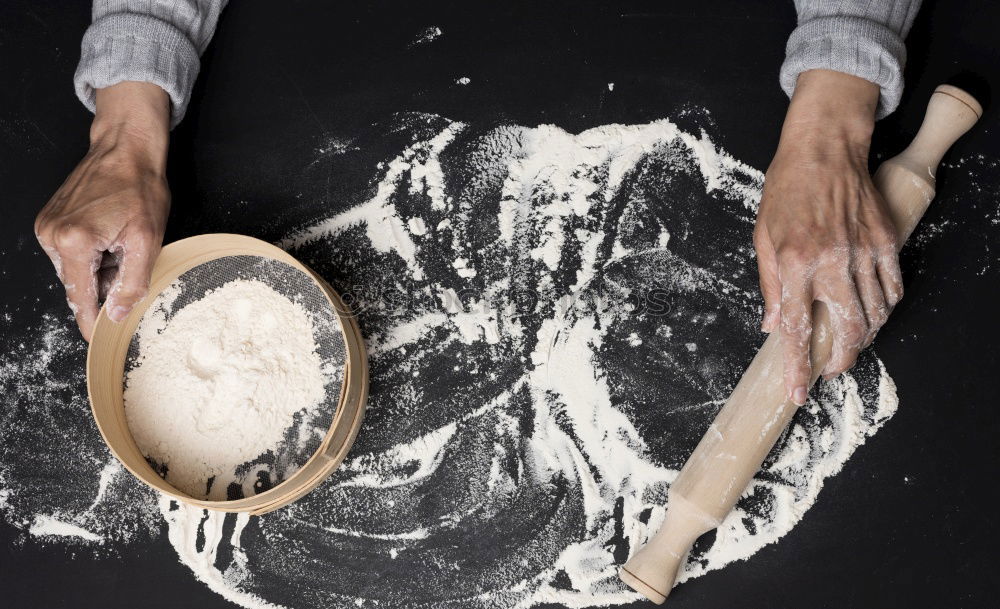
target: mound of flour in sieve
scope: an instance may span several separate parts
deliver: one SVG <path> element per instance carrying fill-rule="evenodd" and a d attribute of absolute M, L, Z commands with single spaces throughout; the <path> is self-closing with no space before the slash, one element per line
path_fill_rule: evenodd
<path fill-rule="evenodd" d="M 146 457 L 167 468 L 166 480 L 191 496 L 224 499 L 227 486 L 237 467 L 277 448 L 298 411 L 314 412 L 325 396 L 325 379 L 313 332 L 313 324 L 305 309 L 258 280 L 234 280 L 210 292 L 170 316 L 165 315 L 177 293 L 176 287 L 166 291 L 150 308 L 138 330 L 139 355 L 136 366 L 127 373 L 124 393 L 126 418 L 137 445 Z M 208 481 L 215 476 L 209 493 Z"/>

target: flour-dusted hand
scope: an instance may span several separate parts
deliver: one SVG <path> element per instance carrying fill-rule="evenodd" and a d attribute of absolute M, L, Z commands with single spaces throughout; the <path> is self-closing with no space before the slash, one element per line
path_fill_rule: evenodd
<path fill-rule="evenodd" d="M 767 332 L 779 330 L 783 349 L 785 385 L 790 398 L 801 406 L 807 399 L 811 370 L 809 358 L 814 301 L 824 302 L 829 309 L 833 336 L 832 356 L 821 374 L 829 379 L 852 367 L 860 350 L 869 344 L 903 294 L 897 251 L 897 237 L 884 200 L 873 185 L 867 164 L 879 87 L 863 79 L 834 71 L 810 70 L 800 75 L 783 127 L 778 150 L 768 170 L 754 234 L 765 311 L 761 329 Z"/>
<path fill-rule="evenodd" d="M 39 242 L 52 261 L 65 288 L 68 302 L 84 338 L 89 341 L 99 309 L 99 302 L 106 298 L 108 315 L 114 321 L 121 321 L 147 293 L 151 269 L 161 245 L 169 208 L 170 197 L 165 175 L 169 128 L 170 103 L 166 93 L 156 85 L 136 82 L 125 82 L 97 91 L 95 116 L 91 130 L 91 145 L 87 154 L 37 216 L 34 229 Z"/>

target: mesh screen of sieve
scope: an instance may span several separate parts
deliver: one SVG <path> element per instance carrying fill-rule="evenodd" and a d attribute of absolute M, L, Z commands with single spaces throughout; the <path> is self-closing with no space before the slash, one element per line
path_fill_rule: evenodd
<path fill-rule="evenodd" d="M 235 500 L 261 493 L 274 487 L 293 475 L 318 449 L 336 413 L 343 381 L 346 349 L 339 316 L 318 284 L 302 271 L 283 262 L 259 256 L 238 255 L 218 258 L 198 265 L 181 274 L 172 285 L 180 291 L 166 315 L 167 321 L 186 306 L 204 297 L 207 293 L 235 280 L 253 280 L 263 282 L 277 292 L 305 309 L 312 321 L 314 341 L 324 369 L 330 371 L 332 376 L 326 385 L 324 400 L 312 413 L 308 425 L 302 425 L 303 411 L 297 412 L 277 448 L 242 464 L 237 467 L 226 490 L 226 500 Z M 132 336 L 125 362 L 125 375 L 137 366 L 140 353 L 137 333 Z M 166 477 L 167 465 L 146 459 L 160 476 Z M 155 300 L 145 314 L 149 315 L 156 306 Z M 207 480 L 206 485 L 210 488 L 214 480 Z"/>

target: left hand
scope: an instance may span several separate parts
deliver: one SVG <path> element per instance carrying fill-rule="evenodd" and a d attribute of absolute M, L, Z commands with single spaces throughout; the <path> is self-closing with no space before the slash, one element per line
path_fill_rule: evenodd
<path fill-rule="evenodd" d="M 97 91 L 95 116 L 91 129 L 90 150 L 36 217 L 35 233 L 43 249 L 51 259 L 66 290 L 67 300 L 84 338 L 89 341 L 104 297 L 109 320 L 120 322 L 147 293 L 151 269 L 161 246 L 170 204 L 169 191 L 165 177 L 169 129 L 169 99 L 165 91 L 153 84 L 141 82 L 123 82 Z"/>
<path fill-rule="evenodd" d="M 879 91 L 878 85 L 850 75 L 824 70 L 813 70 L 801 73 L 783 127 L 778 149 L 766 175 L 754 236 L 765 308 L 762 329 L 767 332 L 779 329 L 784 359 L 784 379 L 788 396 L 797 404 L 805 404 L 811 379 L 810 344 L 813 323 L 812 310 L 814 301 L 824 302 L 829 309 L 833 338 L 831 358 L 821 374 L 829 379 L 852 367 L 860 350 L 869 344 L 903 294 L 897 251 L 897 235 L 886 204 L 872 182 L 867 166 L 869 149 Z"/>

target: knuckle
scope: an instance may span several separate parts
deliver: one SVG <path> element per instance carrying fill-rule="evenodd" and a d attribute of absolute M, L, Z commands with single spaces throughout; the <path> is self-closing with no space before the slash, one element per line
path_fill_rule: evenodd
<path fill-rule="evenodd" d="M 781 328 L 787 345 L 798 350 L 808 348 L 808 343 L 811 332 L 811 325 L 808 320 L 794 319 L 784 316 L 781 321 Z"/>
<path fill-rule="evenodd" d="M 843 332 L 843 342 L 851 346 L 857 345 L 861 344 L 869 332 L 868 325 L 867 323 L 855 322 L 846 326 Z"/>
<path fill-rule="evenodd" d="M 889 259 L 898 260 L 899 255 L 897 247 L 900 243 L 894 229 L 889 228 L 880 235 L 876 240 L 874 250 L 880 256 Z"/>
<path fill-rule="evenodd" d="M 777 271 L 779 278 L 782 282 L 790 285 L 804 282 L 806 273 L 805 265 L 796 259 L 784 258 L 779 258 Z"/>
<path fill-rule="evenodd" d="M 887 306 L 881 305 L 876 308 L 872 317 L 872 325 L 876 327 L 876 328 L 881 326 L 887 321 L 889 314 L 889 310 Z"/>
<path fill-rule="evenodd" d="M 799 269 L 811 263 L 814 258 L 813 254 L 807 247 L 800 243 L 784 245 L 777 253 L 779 264 L 790 269 Z"/>
<path fill-rule="evenodd" d="M 139 301 L 147 295 L 148 291 L 148 285 L 144 281 L 141 285 L 123 286 L 116 291 L 114 300 L 116 304 L 133 303 Z"/>
<path fill-rule="evenodd" d="M 52 232 L 53 240 L 53 244 L 59 249 L 74 249 L 89 248 L 92 244 L 94 240 L 93 236 L 90 230 L 83 226 L 76 224 L 61 224 Z"/>
<path fill-rule="evenodd" d="M 897 278 L 901 276 L 899 263 L 899 259 L 894 248 L 880 248 L 873 251 L 871 256 L 876 266 L 881 265 L 892 277 Z"/>
<path fill-rule="evenodd" d="M 893 307 L 901 301 L 904 295 L 904 287 L 899 283 L 894 282 L 889 287 L 887 295 L 888 306 Z"/>
<path fill-rule="evenodd" d="M 130 226 L 127 238 L 129 246 L 143 248 L 148 248 L 154 245 L 158 237 L 158 233 L 151 222 L 143 221 Z"/>
<path fill-rule="evenodd" d="M 44 211 L 38 214 L 35 219 L 33 225 L 33 229 L 34 233 L 40 242 L 43 242 L 48 239 L 49 235 L 48 224 Z"/>
<path fill-rule="evenodd" d="M 876 241 L 885 248 L 893 247 L 897 243 L 898 239 L 896 228 L 889 216 L 885 215 L 880 218 L 875 224 L 872 233 Z"/>

